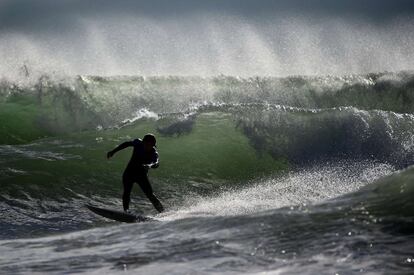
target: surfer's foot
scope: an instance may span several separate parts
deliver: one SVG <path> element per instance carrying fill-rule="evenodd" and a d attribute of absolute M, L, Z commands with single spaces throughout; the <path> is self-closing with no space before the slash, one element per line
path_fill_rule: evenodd
<path fill-rule="evenodd" d="M 154 205 L 157 211 L 160 213 L 164 212 L 164 208 L 162 204 L 160 203 L 158 204 L 156 204 Z"/>

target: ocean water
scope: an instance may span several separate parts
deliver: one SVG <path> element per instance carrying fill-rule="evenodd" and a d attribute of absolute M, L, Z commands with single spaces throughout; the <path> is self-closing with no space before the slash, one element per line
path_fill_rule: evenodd
<path fill-rule="evenodd" d="M 245 78 L 229 76 L 206 77 L 140 76 L 109 77 L 91 76 L 61 77 L 44 75 L 35 81 L 2 80 L 0 86 L 0 274 L 39 273 L 78 273 L 207 274 L 264 274 L 414 274 L 414 72 L 404 71 L 365 74 L 328 76 L 256 77 Z M 142 136 L 150 131 L 157 136 L 161 168 L 149 172 L 154 190 L 166 207 L 166 213 L 158 214 L 136 185 L 133 190 L 131 207 L 134 211 L 153 217 L 155 222 L 122 224 L 97 216 L 84 207 L 86 203 L 121 210 L 121 175 L 131 153 L 127 148 L 108 161 L 105 157 L 106 152 L 122 142 Z"/>

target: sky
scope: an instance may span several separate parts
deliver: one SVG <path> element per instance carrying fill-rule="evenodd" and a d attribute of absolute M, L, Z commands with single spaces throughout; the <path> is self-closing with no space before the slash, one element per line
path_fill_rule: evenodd
<path fill-rule="evenodd" d="M 52 73 L 114 75 L 124 74 L 157 75 L 212 75 L 223 74 L 249 76 L 254 75 L 334 74 L 361 73 L 382 70 L 399 70 L 414 69 L 414 51 L 412 46 L 414 41 L 414 0 L 349 0 L 343 1 L 321 0 L 249 0 L 154 0 L 150 1 L 66 0 L 0 0 L 0 57 L 4 61 L 0 68 L 0 76 L 19 76 L 21 66 L 25 64 L 37 73 Z"/>
<path fill-rule="evenodd" d="M 20 31 L 24 32 L 33 31 L 37 32 L 58 31 L 65 31 L 71 28 L 76 28 L 78 17 L 93 18 L 103 18 L 109 16 L 126 16 L 169 17 L 184 16 L 197 13 L 223 13 L 250 18 L 270 17 L 288 13 L 321 16 L 341 17 L 345 18 L 354 17 L 362 17 L 380 23 L 401 16 L 414 14 L 414 1 L 410 0 L 278 0 L 262 0 L 258 1 L 252 0 L 156 0 L 146 1 L 132 0 L 128 1 L 88 0 L 1 0 L 0 4 L 0 27 L 2 31 Z"/>

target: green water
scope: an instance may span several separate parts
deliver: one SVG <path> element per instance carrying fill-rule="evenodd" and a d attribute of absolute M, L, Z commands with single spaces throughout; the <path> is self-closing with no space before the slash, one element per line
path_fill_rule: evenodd
<path fill-rule="evenodd" d="M 83 132 L 38 140 L 32 144 L 9 147 L 13 150 L 20 150 L 34 154 L 33 158 L 20 154 L 14 155 L 13 159 L 4 163 L 2 168 L 10 175 L 3 179 L 3 191 L 14 193 L 24 192 L 36 197 L 48 194 L 54 197 L 58 194 L 64 197 L 72 192 L 79 193 L 115 194 L 119 192 L 121 175 L 131 155 L 131 149 L 126 149 L 118 153 L 114 158 L 108 161 L 105 157 L 107 151 L 112 149 L 120 143 L 140 137 L 149 132 L 157 134 L 156 130 L 157 122 L 150 119 L 144 119 L 134 124 L 119 129 Z M 284 159 L 276 159 L 265 153 L 258 153 L 250 144 L 248 138 L 237 129 L 233 120 L 229 115 L 221 113 L 206 113 L 198 116 L 195 122 L 193 130 L 189 133 L 171 137 L 157 136 L 157 145 L 160 156 L 160 168 L 150 172 L 156 186 L 158 182 L 169 182 L 173 185 L 188 184 L 210 188 L 228 183 L 246 182 L 252 179 L 281 173 L 289 168 L 288 162 Z M 4 169 L 10 169 L 23 172 L 15 173 L 8 172 Z"/>

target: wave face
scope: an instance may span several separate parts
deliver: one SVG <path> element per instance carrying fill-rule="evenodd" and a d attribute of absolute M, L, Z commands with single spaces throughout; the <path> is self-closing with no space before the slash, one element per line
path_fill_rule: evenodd
<path fill-rule="evenodd" d="M 359 75 L 273 78 L 269 77 L 242 78 L 227 76 L 209 77 L 113 77 L 81 76 L 66 78 L 43 76 L 34 82 L 14 82 L 4 79 L 0 84 L 0 212 L 0 253 L 6 257 L 0 260 L 0 270 L 5 273 L 46 272 L 121 272 L 128 270 L 151 273 L 162 273 L 174 269 L 178 273 L 207 272 L 228 273 L 273 271 L 283 273 L 345 273 L 364 272 L 409 273 L 412 266 L 414 215 L 412 200 L 413 193 L 414 135 L 414 74 L 410 72 Z M 110 161 L 105 160 L 105 153 L 121 142 L 142 136 L 148 132 L 155 133 L 161 158 L 161 168 L 150 172 L 153 188 L 169 210 L 158 216 L 144 195 L 135 186 L 132 202 L 133 208 L 159 221 L 146 224 L 120 225 L 96 216 L 82 206 L 86 203 L 120 209 L 121 175 L 131 153 L 126 149 Z"/>
<path fill-rule="evenodd" d="M 350 106 L 363 110 L 378 110 L 402 113 L 414 113 L 413 97 L 414 77 L 413 72 L 401 72 L 399 73 L 382 73 L 362 75 L 303 77 L 298 76 L 282 78 L 268 77 L 257 77 L 245 78 L 222 76 L 208 78 L 196 77 L 113 77 L 81 76 L 63 79 L 44 75 L 37 80 L 15 82 L 4 79 L 0 84 L 0 99 L 1 109 L 0 118 L 3 124 L 0 142 L 8 144 L 21 143 L 52 134 L 95 129 L 97 127 L 109 127 L 118 125 L 123 121 L 127 121 L 148 115 L 148 110 L 156 114 L 187 113 L 206 105 L 269 104 L 308 109 L 323 109 Z"/>

